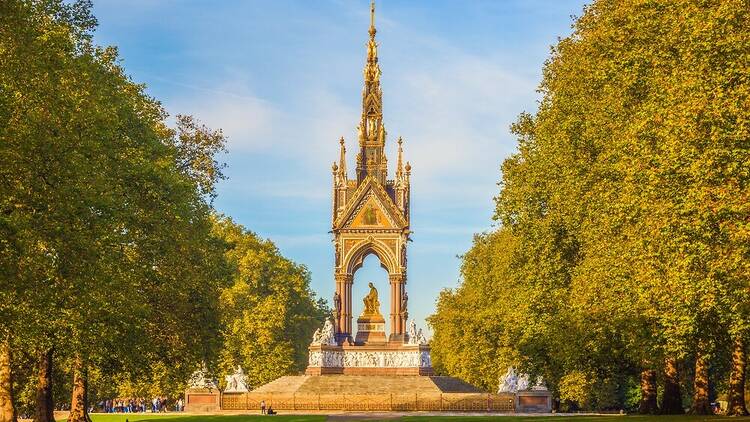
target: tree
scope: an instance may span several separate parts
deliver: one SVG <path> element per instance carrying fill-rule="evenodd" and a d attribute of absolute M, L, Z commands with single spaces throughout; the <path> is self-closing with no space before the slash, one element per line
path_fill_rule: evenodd
<path fill-rule="evenodd" d="M 505 372 L 508 366 L 519 363 L 511 341 L 517 328 L 516 313 L 508 313 L 513 309 L 524 306 L 523 301 L 516 298 L 515 280 L 511 266 L 516 243 L 512 235 L 506 230 L 475 236 L 473 248 L 464 256 L 461 270 L 464 282 L 456 291 L 443 290 L 438 298 L 436 313 L 427 319 L 435 334 L 431 342 L 433 365 L 437 372 L 457 376 L 469 382 L 490 390 L 496 389 L 499 377 Z"/>
<path fill-rule="evenodd" d="M 13 380 L 10 363 L 12 358 L 11 349 L 7 340 L 4 339 L 0 344 L 0 420 L 16 422 L 16 413 L 14 405 L 13 386 Z"/>
<path fill-rule="evenodd" d="M 123 73 L 114 48 L 99 48 L 90 41 L 95 22 L 88 2 L 44 1 L 4 1 L 0 15 L 0 85 L 0 158 L 5 164 L 0 171 L 0 229 L 9 235 L 0 242 L 0 263 L 4 270 L 0 295 L 4 345 L 20 345 L 41 356 L 37 420 L 49 420 L 51 396 L 47 383 L 52 366 L 52 350 L 62 350 L 73 363 L 73 385 L 70 421 L 87 420 L 88 375 L 92 367 L 133 370 L 163 363 L 173 377 L 185 379 L 194 365 L 218 350 L 218 294 L 228 276 L 222 251 L 224 245 L 212 235 L 212 209 L 206 200 L 215 196 L 214 185 L 223 175 L 214 154 L 223 150 L 224 138 L 187 116 L 179 116 L 176 131 L 166 126 L 166 112 Z M 2 354 L 0 373 L 11 375 L 10 354 Z M 10 382 L 0 382 L 0 397 L 12 397 Z M 1 420 L 13 420 L 9 410 Z"/>
<path fill-rule="evenodd" d="M 310 275 L 306 268 L 283 257 L 271 241 L 264 240 L 224 216 L 215 221 L 215 233 L 228 244 L 226 257 L 232 268 L 232 284 L 223 290 L 221 296 L 221 331 L 224 337 L 224 346 L 221 352 L 219 366 L 223 371 L 231 373 L 237 365 L 241 365 L 247 373 L 249 385 L 258 386 L 282 376 L 302 370 L 306 367 L 309 342 L 315 329 L 320 327 L 330 312 L 323 300 L 317 300 L 310 288 Z"/>

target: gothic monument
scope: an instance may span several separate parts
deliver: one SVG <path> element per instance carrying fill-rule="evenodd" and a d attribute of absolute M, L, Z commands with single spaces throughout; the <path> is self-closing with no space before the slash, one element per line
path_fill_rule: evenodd
<path fill-rule="evenodd" d="M 345 140 L 340 138 L 340 158 L 333 165 L 333 196 L 332 229 L 335 252 L 334 277 L 335 281 L 333 334 L 325 335 L 325 331 L 332 329 L 328 325 L 315 336 L 311 345 L 307 375 L 336 374 L 379 375 L 432 375 L 429 347 L 423 336 L 417 336 L 415 328 L 410 337 L 407 327 L 408 317 L 406 283 L 407 266 L 406 247 L 410 232 L 410 164 L 403 162 L 402 139 L 398 138 L 398 151 L 394 179 L 388 179 L 388 161 L 385 154 L 386 131 L 383 121 L 382 97 L 374 15 L 374 4 L 371 4 L 370 22 L 362 97 L 362 112 L 358 130 L 358 142 L 355 177 L 350 178 L 347 169 Z M 369 283 L 369 292 L 364 299 L 364 311 L 357 319 L 356 334 L 352 322 L 352 286 L 355 273 L 369 254 L 376 255 L 382 267 L 388 272 L 389 286 L 389 310 L 390 334 L 386 336 L 379 293 L 373 283 Z"/>

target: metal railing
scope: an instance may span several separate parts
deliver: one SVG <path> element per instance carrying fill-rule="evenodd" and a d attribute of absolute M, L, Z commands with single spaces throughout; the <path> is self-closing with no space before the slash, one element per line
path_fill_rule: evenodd
<path fill-rule="evenodd" d="M 513 412 L 515 400 L 513 394 L 471 393 L 449 393 L 427 394 L 422 393 L 402 394 L 292 394 L 256 393 L 227 393 L 222 395 L 222 410 L 258 410 L 262 401 L 269 407 L 280 410 L 336 410 L 359 411 L 468 411 Z"/>

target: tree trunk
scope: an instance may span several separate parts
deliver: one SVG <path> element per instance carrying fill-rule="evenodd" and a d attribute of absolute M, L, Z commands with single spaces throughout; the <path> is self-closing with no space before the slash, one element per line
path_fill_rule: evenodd
<path fill-rule="evenodd" d="M 699 344 L 695 364 L 694 388 L 693 401 L 690 411 L 691 414 L 704 415 L 708 415 L 713 413 L 710 405 L 709 396 L 709 389 L 708 358 L 702 345 Z"/>
<path fill-rule="evenodd" d="M 672 358 L 665 358 L 664 379 L 664 389 L 661 408 L 661 414 L 683 414 L 684 410 L 682 406 L 682 403 L 677 364 L 676 360 Z"/>
<path fill-rule="evenodd" d="M 70 422 L 91 422 L 88 412 L 87 387 L 87 375 L 86 366 L 81 357 L 79 356 L 75 358 L 73 371 L 74 373 L 70 412 L 67 421 Z"/>
<path fill-rule="evenodd" d="M 34 418 L 34 422 L 54 422 L 54 405 L 52 387 L 53 361 L 53 349 L 49 347 L 46 351 L 42 351 L 39 356 L 39 364 L 38 381 L 36 395 L 36 405 Z"/>
<path fill-rule="evenodd" d="M 726 414 L 733 416 L 744 416 L 749 414 L 745 404 L 744 391 L 745 393 L 745 371 L 746 361 L 744 340 L 738 336 L 734 342 L 734 348 L 732 358 L 732 368 L 730 376 L 729 385 L 728 402 Z"/>
<path fill-rule="evenodd" d="M 640 385 L 641 391 L 641 398 L 638 412 L 642 414 L 655 414 L 658 412 L 657 397 L 657 392 L 656 371 L 650 369 L 646 369 L 641 372 L 641 381 Z"/>
<path fill-rule="evenodd" d="M 0 342 L 0 422 L 16 422 L 17 419 L 13 399 L 13 386 L 12 371 L 11 367 L 12 357 L 10 345 L 7 339 L 2 339 Z"/>

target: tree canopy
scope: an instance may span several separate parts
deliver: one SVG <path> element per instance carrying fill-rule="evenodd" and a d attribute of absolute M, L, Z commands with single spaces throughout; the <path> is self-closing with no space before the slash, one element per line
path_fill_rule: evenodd
<path fill-rule="evenodd" d="M 504 342 L 485 356 L 498 362 L 494 374 L 485 370 L 491 361 L 461 361 L 456 369 L 446 356 L 455 345 L 436 343 L 436 364 L 448 373 L 486 372 L 486 384 L 499 377 L 509 359 L 529 372 L 542 375 L 561 398 L 587 407 L 626 407 L 630 387 L 642 383 L 641 400 L 656 402 L 653 371 L 663 372 L 664 394 L 661 412 L 682 412 L 681 382 L 695 381 L 694 385 L 682 386 L 682 392 L 694 392 L 693 411 L 708 411 L 708 367 L 714 368 L 712 382 L 728 393 L 730 413 L 744 413 L 744 363 L 748 309 L 748 183 L 750 163 L 750 73 L 750 11 L 743 1 L 594 1 L 574 23 L 572 35 L 558 41 L 544 67 L 539 108 L 534 114 L 522 113 L 512 130 L 518 137 L 518 151 L 504 162 L 495 218 L 500 224 L 499 233 L 480 236 L 464 258 L 463 285 L 455 291 L 443 293 L 433 323 L 437 340 L 450 331 L 485 332 L 499 325 Z M 450 318 L 455 303 L 473 298 L 492 310 L 486 318 Z M 482 295 L 487 284 L 511 286 L 487 297 Z M 726 360 L 734 352 L 731 382 L 726 384 Z M 495 249 L 494 257 L 480 262 L 473 257 Z M 614 400 L 596 396 L 611 390 Z M 488 267 L 489 259 L 502 261 Z"/>
<path fill-rule="evenodd" d="M 330 313 L 324 301 L 316 298 L 310 287 L 310 274 L 306 268 L 283 257 L 271 241 L 263 239 L 227 218 L 220 218 L 215 225 L 216 234 L 227 243 L 226 258 L 232 269 L 232 284 L 221 292 L 221 328 L 224 339 L 224 345 L 219 360 L 220 367 L 229 374 L 237 364 L 244 368 L 250 386 L 256 387 L 271 381 L 283 375 L 303 371 L 307 364 L 307 355 L 312 333 L 323 324 L 324 319 Z"/>
<path fill-rule="evenodd" d="M 36 421 L 52 420 L 52 393 L 73 381 L 70 422 L 87 420 L 87 400 L 127 394 L 177 396 L 184 388 L 189 375 L 204 361 L 211 366 L 239 363 L 250 366 L 256 383 L 296 370 L 304 361 L 301 339 L 307 340 L 325 309 L 309 290 L 309 275 L 304 268 L 283 258 L 269 241 L 262 241 L 229 220 L 217 217 L 212 205 L 223 168 L 218 156 L 225 148 L 224 134 L 206 127 L 193 117 L 177 115 L 172 126 L 161 104 L 127 76 L 114 47 L 98 47 L 91 39 L 96 24 L 90 1 L 14 0 L 0 2 L 0 281 L 0 421 L 15 421 L 15 403 L 25 410 L 34 406 Z M 221 352 L 226 333 L 230 352 Z M 261 367 L 273 365 L 274 369 L 263 373 Z"/>

